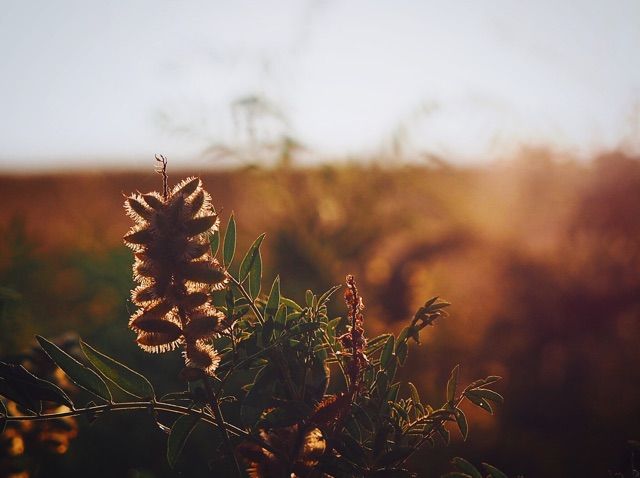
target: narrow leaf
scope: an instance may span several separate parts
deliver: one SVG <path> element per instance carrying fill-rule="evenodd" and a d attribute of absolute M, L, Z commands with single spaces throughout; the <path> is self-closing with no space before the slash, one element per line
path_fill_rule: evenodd
<path fill-rule="evenodd" d="M 233 213 L 231 214 L 225 233 L 223 248 L 223 263 L 227 268 L 233 260 L 235 254 L 236 244 L 236 225 Z"/>
<path fill-rule="evenodd" d="M 447 383 L 446 396 L 446 400 L 452 403 L 455 398 L 456 391 L 458 379 L 460 364 L 457 364 L 451 372 L 450 377 Z"/>
<path fill-rule="evenodd" d="M 52 383 L 37 377 L 28 371 L 22 365 L 6 364 L 0 361 L 0 379 L 3 381 L 0 384 L 0 394 L 18 403 L 21 403 L 31 410 L 40 409 L 38 401 L 49 401 L 58 404 L 65 405 L 71 408 L 73 407 L 73 403 L 63 390 L 56 385 Z"/>
<path fill-rule="evenodd" d="M 477 395 L 491 401 L 498 403 L 503 403 L 504 399 L 502 395 L 495 391 L 489 389 L 479 388 L 473 390 L 473 394 Z"/>
<path fill-rule="evenodd" d="M 380 363 L 382 368 L 386 369 L 389 365 L 389 361 L 393 358 L 393 354 L 395 346 L 395 337 L 392 335 L 390 335 L 385 344 L 381 353 L 380 358 Z"/>
<path fill-rule="evenodd" d="M 139 398 L 144 399 L 153 398 L 155 395 L 152 385 L 145 377 L 112 358 L 100 352 L 81 340 L 80 345 L 84 354 L 90 362 L 101 374 L 127 393 Z"/>
<path fill-rule="evenodd" d="M 495 467 L 487 463 L 482 463 L 483 468 L 484 467 L 485 471 L 489 473 L 490 478 L 508 478 L 507 475 Z"/>
<path fill-rule="evenodd" d="M 462 410 L 457 407 L 454 412 L 456 421 L 462 435 L 464 441 L 466 441 L 468 434 L 468 424 L 466 416 Z"/>
<path fill-rule="evenodd" d="M 266 315 L 271 316 L 275 316 L 278 311 L 280 300 L 280 279 L 278 275 L 274 281 L 272 285 L 271 289 L 265 309 Z"/>
<path fill-rule="evenodd" d="M 220 241 L 220 235 L 219 230 L 215 230 L 210 236 L 209 239 L 212 257 L 213 256 L 215 257 L 219 249 Z"/>
<path fill-rule="evenodd" d="M 39 343 L 52 360 L 61 368 L 73 383 L 93 394 L 111 403 L 112 397 L 110 391 L 103 380 L 98 374 L 75 359 L 56 345 L 41 336 L 36 336 Z"/>
<path fill-rule="evenodd" d="M 475 394 L 473 390 L 465 392 L 465 396 L 475 405 L 483 409 L 489 413 L 494 414 L 492 408 L 488 401 L 482 397 Z"/>
<path fill-rule="evenodd" d="M 255 258 L 252 263 L 249 273 L 249 293 L 253 298 L 257 298 L 260 294 L 262 273 L 262 259 L 261 254 L 258 248 L 257 254 Z"/>
<path fill-rule="evenodd" d="M 174 423 L 169 434 L 167 445 L 167 459 L 170 467 L 174 468 L 189 436 L 195 427 L 198 421 L 198 417 L 194 415 L 182 415 Z"/>
<path fill-rule="evenodd" d="M 262 242 L 265 236 L 265 233 L 263 233 L 255 240 L 248 250 L 241 262 L 239 272 L 239 276 L 238 278 L 239 282 L 243 282 L 246 279 L 255 263 L 258 259 L 260 254 L 259 249 Z"/>
<path fill-rule="evenodd" d="M 466 460 L 460 457 L 454 457 L 451 462 L 457 469 L 465 473 L 472 478 L 483 478 L 481 473 L 476 467 Z"/>
<path fill-rule="evenodd" d="M 342 287 L 341 285 L 337 285 L 333 286 L 319 297 L 318 301 L 318 305 L 319 307 L 325 304 L 334 293 Z"/>

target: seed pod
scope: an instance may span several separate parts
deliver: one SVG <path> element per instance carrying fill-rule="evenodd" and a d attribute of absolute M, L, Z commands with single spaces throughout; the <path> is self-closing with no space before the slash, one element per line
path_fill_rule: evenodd
<path fill-rule="evenodd" d="M 172 196 L 181 195 L 187 197 L 191 195 L 198 188 L 200 184 L 200 180 L 197 176 L 193 178 L 189 178 L 184 180 L 174 188 L 174 191 L 172 192 Z"/>
<path fill-rule="evenodd" d="M 205 216 L 193 219 L 186 221 L 185 225 L 185 229 L 189 237 L 191 237 L 205 232 L 212 228 L 216 223 L 218 216 L 215 215 L 211 216 Z"/>
<path fill-rule="evenodd" d="M 186 265 L 184 272 L 184 277 L 188 280 L 199 283 L 212 284 L 222 283 L 225 279 L 225 274 L 212 263 L 202 261 L 200 262 L 193 262 Z"/>
<path fill-rule="evenodd" d="M 124 237 L 124 240 L 132 244 L 141 245 L 148 245 L 154 240 L 152 232 L 148 229 L 143 229 L 138 231 L 132 232 Z"/>
<path fill-rule="evenodd" d="M 139 332 L 136 341 L 143 350 L 152 353 L 160 353 L 173 350 L 180 344 L 181 340 L 180 332 L 172 333 L 161 333 Z"/>
<path fill-rule="evenodd" d="M 160 199 L 156 193 L 152 193 L 148 194 L 142 195 L 142 197 L 147 204 L 152 208 L 157 211 L 161 210 L 163 208 L 164 204 L 161 199 Z"/>

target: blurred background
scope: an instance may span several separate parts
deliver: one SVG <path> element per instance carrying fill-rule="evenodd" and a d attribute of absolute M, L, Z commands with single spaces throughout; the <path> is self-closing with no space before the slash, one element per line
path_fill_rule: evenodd
<path fill-rule="evenodd" d="M 233 210 L 238 222 L 241 251 L 261 232 L 268 233 L 264 243 L 265 283 L 280 273 L 285 295 L 302 300 L 305 290 L 324 291 L 353 272 L 365 299 L 367 333 L 398 332 L 427 298 L 437 295 L 453 303 L 451 318 L 428 330 L 423 344 L 412 349 L 402 378 L 414 382 L 427 402 L 440 404 L 450 368 L 461 362 L 465 381 L 493 373 L 506 379 L 498 387 L 507 399 L 492 418 L 468 409 L 472 429 L 466 444 L 455 434 L 450 449 L 426 450 L 412 464 L 426 477 L 439 476 L 453 455 L 492 463 L 514 477 L 607 477 L 613 472 L 630 473 L 632 454 L 626 442 L 640 437 L 640 60 L 640 5 L 635 1 L 374 2 L 329 0 L 249 2 L 29 2 L 0 1 L 0 103 L 3 107 L 0 125 L 0 360 L 22 360 L 42 374 L 54 373 L 33 349 L 35 332 L 72 345 L 75 335 L 147 373 L 163 393 L 179 387 L 180 356 L 147 356 L 137 349 L 127 328 L 132 257 L 121 241 L 130 225 L 122 206 L 124 193 L 159 190 L 162 178 L 153 173 L 155 152 L 169 156 L 169 181 L 200 174 L 225 222 Z M 40 429 L 9 430 L 0 441 L 0 476 L 91 476 L 175 477 L 165 464 L 165 438 L 149 417 L 137 415 Z M 207 476 L 207 436 L 203 431 L 177 468 L 185 476 Z M 333 314 L 343 314 L 341 300 L 333 301 Z"/>

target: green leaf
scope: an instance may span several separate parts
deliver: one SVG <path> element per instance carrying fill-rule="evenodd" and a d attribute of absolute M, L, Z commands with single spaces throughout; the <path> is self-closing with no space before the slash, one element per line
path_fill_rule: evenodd
<path fill-rule="evenodd" d="M 209 239 L 212 257 L 213 256 L 215 257 L 219 249 L 220 241 L 220 235 L 219 230 L 215 230 L 210 236 Z"/>
<path fill-rule="evenodd" d="M 456 421 L 462 435 L 464 441 L 466 441 L 468 434 L 468 424 L 466 416 L 462 410 L 457 407 L 454 411 Z"/>
<path fill-rule="evenodd" d="M 92 365 L 105 377 L 126 392 L 136 397 L 143 399 L 153 398 L 155 395 L 154 390 L 151 384 L 145 377 L 112 358 L 100 352 L 81 340 L 80 345 L 84 354 Z"/>
<path fill-rule="evenodd" d="M 442 474 L 441 478 L 475 478 L 470 475 L 465 473 L 459 472 L 450 472 L 443 475 Z"/>
<path fill-rule="evenodd" d="M 300 335 L 308 332 L 312 332 L 321 328 L 323 324 L 315 322 L 305 322 L 297 325 L 288 330 L 286 335 L 289 337 Z"/>
<path fill-rule="evenodd" d="M 386 370 L 387 369 L 391 359 L 394 358 L 393 354 L 395 346 L 395 339 L 393 335 L 390 335 L 385 344 L 382 350 L 380 357 L 380 363 L 382 368 Z"/>
<path fill-rule="evenodd" d="M 319 297 L 318 302 L 318 307 L 325 305 L 325 304 L 334 293 L 342 287 L 341 285 L 337 285 L 333 286 Z"/>
<path fill-rule="evenodd" d="M 312 291 L 310 290 L 306 290 L 305 295 L 305 302 L 307 306 L 308 307 L 312 307 L 313 303 L 314 295 Z"/>
<path fill-rule="evenodd" d="M 489 413 L 493 415 L 493 411 L 491 406 L 487 400 L 480 396 L 475 394 L 473 389 L 465 392 L 465 396 L 475 405 L 483 409 Z"/>
<path fill-rule="evenodd" d="M 408 346 L 406 340 L 405 341 L 397 342 L 396 344 L 396 348 L 395 352 L 398 359 L 399 363 L 401 366 L 405 363 L 408 353 Z"/>
<path fill-rule="evenodd" d="M 447 402 L 453 402 L 455 398 L 456 391 L 458 379 L 460 364 L 457 364 L 451 372 L 450 377 L 447 383 L 446 394 L 446 398 Z"/>
<path fill-rule="evenodd" d="M 228 268 L 233 260 L 235 254 L 236 246 L 236 225 L 233 213 L 232 213 L 229 220 L 225 233 L 223 248 L 223 265 Z"/>
<path fill-rule="evenodd" d="M 494 402 L 499 403 L 504 403 L 504 397 L 499 393 L 489 389 L 479 388 L 472 390 L 473 394 Z"/>
<path fill-rule="evenodd" d="M 170 431 L 167 443 L 167 459 L 170 467 L 174 468 L 189 436 L 195 427 L 198 421 L 198 417 L 194 415 L 182 415 L 173 424 Z"/>
<path fill-rule="evenodd" d="M 28 409 L 36 412 L 40 410 L 40 401 L 48 401 L 73 408 L 73 403 L 63 390 L 62 390 L 55 384 L 39 378 L 29 372 L 21 365 L 7 364 L 0 361 L 0 395 L 12 400 Z"/>
<path fill-rule="evenodd" d="M 398 394 L 399 392 L 400 382 L 397 382 L 390 387 L 386 397 L 387 400 L 392 402 L 396 402 L 397 400 Z"/>
<path fill-rule="evenodd" d="M 298 312 L 302 312 L 303 308 L 294 301 L 290 299 L 282 296 L 280 301 L 290 309 L 293 311 Z"/>
<path fill-rule="evenodd" d="M 472 478 L 483 478 L 481 473 L 476 467 L 466 460 L 460 457 L 454 457 L 451 462 L 457 469 L 465 473 Z"/>
<path fill-rule="evenodd" d="M 98 397 L 110 402 L 112 401 L 111 393 L 103 380 L 98 374 L 75 359 L 56 345 L 41 336 L 35 336 L 41 346 L 49 356 L 65 373 L 73 383 Z"/>
<path fill-rule="evenodd" d="M 382 334 L 368 341 L 367 346 L 365 351 L 367 356 L 371 356 L 375 352 L 384 346 L 391 334 Z"/>
<path fill-rule="evenodd" d="M 286 322 L 286 306 L 282 305 L 281 305 L 276 314 L 274 320 L 275 324 L 275 328 L 277 331 L 281 331 L 284 329 Z"/>
<path fill-rule="evenodd" d="M 420 397 L 417 389 L 415 386 L 412 382 L 408 382 L 408 386 L 410 390 L 410 391 L 411 398 L 415 406 L 421 404 Z"/>
<path fill-rule="evenodd" d="M 495 467 L 487 463 L 482 462 L 482 465 L 487 473 L 489 473 L 490 478 L 508 478 L 507 475 Z"/>
<path fill-rule="evenodd" d="M 248 250 L 241 262 L 239 272 L 239 276 L 238 278 L 239 282 L 243 282 L 247 277 L 254 266 L 254 264 L 258 259 L 260 254 L 259 249 L 262 242 L 265 236 L 265 233 L 263 233 L 255 240 Z"/>
<path fill-rule="evenodd" d="M 252 264 L 251 268 L 249 272 L 249 292 L 252 297 L 255 298 L 259 296 L 261 288 L 262 270 L 262 259 L 261 254 L 259 248 L 255 259 Z"/>
<path fill-rule="evenodd" d="M 275 316 L 278 312 L 280 300 L 280 279 L 278 275 L 274 281 L 272 285 L 265 309 L 265 314 L 268 316 Z"/>

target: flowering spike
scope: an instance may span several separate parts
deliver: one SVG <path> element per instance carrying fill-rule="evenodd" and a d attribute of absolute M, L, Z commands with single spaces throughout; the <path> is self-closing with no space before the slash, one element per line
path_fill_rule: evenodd
<path fill-rule="evenodd" d="M 182 181 L 169 192 L 168 188 L 163 188 L 163 195 L 156 192 L 133 195 L 126 200 L 125 207 L 136 224 L 124 238 L 125 242 L 134 252 L 136 259 L 133 267 L 134 277 L 138 285 L 132 293 L 132 300 L 140 309 L 130 318 L 129 327 L 137 333 L 137 343 L 145 351 L 154 353 L 170 351 L 181 345 L 185 346 L 185 360 L 188 367 L 197 368 L 209 374 L 213 374 L 220 359 L 215 350 L 205 341 L 214 338 L 222 329 L 224 315 L 212 306 L 208 292 L 214 289 L 221 289 L 226 284 L 226 277 L 218 262 L 212 256 L 206 235 L 218 228 L 219 219 L 212 207 L 209 194 L 203 190 L 200 179 L 195 177 Z M 164 173 L 166 161 L 162 157 Z M 167 179 L 163 173 L 163 182 Z"/>

